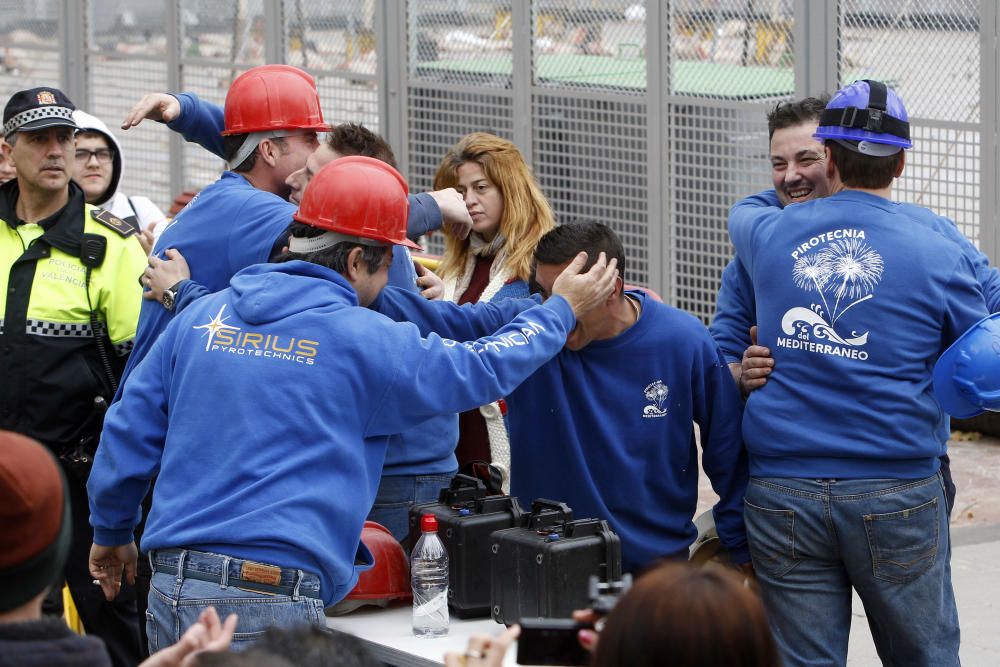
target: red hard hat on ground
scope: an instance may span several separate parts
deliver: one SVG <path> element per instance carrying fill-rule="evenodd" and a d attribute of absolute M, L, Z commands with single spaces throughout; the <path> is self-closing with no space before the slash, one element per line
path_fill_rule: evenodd
<path fill-rule="evenodd" d="M 332 161 L 322 168 L 309 183 L 304 192 L 300 207 L 293 217 L 298 222 L 344 235 L 404 246 L 419 250 L 420 246 L 408 239 L 406 235 L 409 204 L 407 199 L 408 189 L 404 178 L 391 166 L 377 159 L 361 156 L 349 156 Z"/>
<path fill-rule="evenodd" d="M 324 122 L 315 81 L 309 74 L 295 67 L 287 65 L 265 65 L 252 68 L 235 79 L 228 91 L 225 103 L 223 136 L 282 130 L 301 130 L 328 131 L 332 127 Z"/>
<path fill-rule="evenodd" d="M 363 528 L 361 539 L 374 558 L 373 568 L 361 573 L 355 588 L 329 612 L 335 615 L 345 614 L 365 605 L 387 606 L 391 600 L 410 598 L 412 594 L 410 587 L 408 559 L 401 545 L 385 527 L 375 522 L 366 521 Z"/>

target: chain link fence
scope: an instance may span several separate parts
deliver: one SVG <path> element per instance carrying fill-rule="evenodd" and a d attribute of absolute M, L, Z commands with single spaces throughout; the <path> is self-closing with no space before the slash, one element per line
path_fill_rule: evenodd
<path fill-rule="evenodd" d="M 115 127 L 145 91 L 187 91 L 221 105 L 230 82 L 249 66 L 284 61 L 314 74 L 329 122 L 359 121 L 388 138 L 414 191 L 429 189 L 440 158 L 465 133 L 485 130 L 515 141 L 525 154 L 560 220 L 587 218 L 607 221 L 621 234 L 629 257 L 628 281 L 653 287 L 672 303 L 708 321 L 713 311 L 720 273 L 732 252 L 724 226 L 728 209 L 737 198 L 770 185 L 765 114 L 777 101 L 833 90 L 858 78 L 876 78 L 894 85 L 908 105 L 915 145 L 896 191 L 898 198 L 928 206 L 954 219 L 966 235 L 997 259 L 996 139 L 1000 118 L 990 102 L 997 100 L 997 5 L 971 0 L 261 0 L 0 0 L 0 94 L 56 82 L 79 104 Z M 125 191 L 149 196 L 164 209 L 181 189 L 202 187 L 218 176 L 223 162 L 150 122 L 118 135 L 126 154 Z"/>

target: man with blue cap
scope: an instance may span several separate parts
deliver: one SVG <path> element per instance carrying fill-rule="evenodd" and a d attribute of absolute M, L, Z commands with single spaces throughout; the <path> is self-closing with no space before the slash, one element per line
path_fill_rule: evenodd
<path fill-rule="evenodd" d="M 950 537 L 939 460 L 947 445 L 940 428 L 943 416 L 933 393 L 930 370 L 940 353 L 988 312 L 969 256 L 939 231 L 920 223 L 913 207 L 891 201 L 892 182 L 902 174 L 911 143 L 906 109 L 895 92 L 878 81 L 864 80 L 840 89 L 823 111 L 815 137 L 823 141 L 829 180 L 838 184 L 831 196 L 780 209 L 770 192 L 749 197 L 734 205 L 729 218 L 730 236 L 754 286 L 759 342 L 772 350 L 778 372 L 747 401 L 742 432 L 750 454 L 751 480 L 744 503 L 748 539 L 765 606 L 786 666 L 846 664 L 853 588 L 864 604 L 878 653 L 885 664 L 958 666 L 959 626 L 950 573 Z"/>

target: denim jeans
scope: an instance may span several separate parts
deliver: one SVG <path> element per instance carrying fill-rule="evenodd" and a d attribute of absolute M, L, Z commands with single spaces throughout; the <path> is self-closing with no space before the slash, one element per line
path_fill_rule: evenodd
<path fill-rule="evenodd" d="M 146 624 L 150 653 L 174 644 L 197 619 L 205 608 L 213 606 L 222 620 L 234 612 L 239 616 L 231 647 L 235 650 L 241 650 L 257 639 L 271 626 L 289 627 L 307 624 L 325 626 L 324 604 L 319 598 L 320 582 L 316 575 L 298 572 L 290 581 L 298 583 L 298 588 L 289 595 L 257 592 L 230 584 L 204 581 L 179 574 L 167 573 L 157 569 L 158 564 L 177 565 L 181 553 L 186 568 L 217 576 L 226 570 L 225 563 L 240 565 L 241 560 L 219 554 L 172 550 L 168 552 L 154 552 L 152 558 L 154 567 L 146 614 Z M 281 583 L 289 580 L 286 569 Z"/>
<path fill-rule="evenodd" d="M 381 479 L 374 504 L 367 519 L 378 523 L 387 528 L 399 542 L 405 543 L 409 530 L 409 508 L 416 504 L 434 502 L 438 500 L 440 490 L 449 486 L 454 474 L 412 475 L 385 476 Z"/>
<path fill-rule="evenodd" d="M 745 517 L 748 540 L 766 611 L 786 667 L 845 666 L 851 620 L 852 586 L 862 600 L 878 653 L 885 666 L 940 667 L 959 665 L 959 623 L 951 580 L 949 530 L 943 483 L 940 474 L 920 480 L 844 480 L 752 478 L 745 497 Z"/>

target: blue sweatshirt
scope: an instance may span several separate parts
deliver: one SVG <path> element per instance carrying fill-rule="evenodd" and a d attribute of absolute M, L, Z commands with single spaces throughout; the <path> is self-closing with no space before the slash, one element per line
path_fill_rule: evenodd
<path fill-rule="evenodd" d="M 930 371 L 939 354 L 964 331 L 987 313 L 981 286 L 967 252 L 940 231 L 929 227 L 913 209 L 864 192 L 848 190 L 825 198 L 779 209 L 771 192 L 752 196 L 736 204 L 729 215 L 729 232 L 737 253 L 753 282 L 759 342 L 771 349 L 777 369 L 763 388 L 750 394 L 744 415 L 743 434 L 751 455 L 751 473 L 755 476 L 791 477 L 916 479 L 935 473 L 945 448 L 941 427 L 945 416 L 932 396 Z"/>
<path fill-rule="evenodd" d="M 613 339 L 594 341 L 578 352 L 564 349 L 507 397 L 511 452 L 511 493 L 526 504 L 542 497 L 568 502 L 575 516 L 605 518 L 621 539 L 625 569 L 633 572 L 663 556 L 685 555 L 697 534 L 692 521 L 698 497 L 698 457 L 693 422 L 700 428 L 704 468 L 721 500 L 713 510 L 721 540 L 739 562 L 749 561 L 742 515 L 742 500 L 748 478 L 746 453 L 740 437 L 742 401 L 722 357 L 704 326 L 694 317 L 647 297 L 643 292 L 629 292 L 642 303 L 642 315 L 636 324 Z M 507 300 L 497 303 L 456 305 L 445 302 L 431 302 L 388 288 L 372 306 L 395 320 L 415 322 L 423 334 L 433 331 L 451 337 L 476 337 L 536 302 L 529 300 Z"/>
<path fill-rule="evenodd" d="M 724 269 L 717 299 L 716 312 L 709 330 L 722 351 L 728 363 L 739 363 L 746 348 L 751 344 L 749 330 L 756 322 L 753 287 L 749 274 L 736 256 Z M 899 209 L 905 211 L 914 221 L 939 232 L 959 245 L 962 251 L 971 261 L 981 284 L 988 308 L 992 314 L 1000 311 L 1000 270 L 990 265 L 989 258 L 973 245 L 951 220 L 925 208 L 905 203 L 898 203 Z M 772 189 L 756 196 L 776 207 L 782 204 Z"/>
<path fill-rule="evenodd" d="M 283 243 L 284 233 L 297 207 L 275 195 L 258 190 L 237 173 L 225 172 L 220 180 L 207 187 L 178 215 L 159 240 L 156 251 L 162 257 L 166 248 L 176 248 L 184 255 L 192 271 L 191 280 L 181 283 L 174 312 L 180 312 L 198 298 L 224 288 L 238 270 L 255 263 L 266 262 Z M 441 414 L 399 435 L 387 459 L 385 475 L 450 474 L 458 468 L 454 452 L 458 437 L 457 417 Z M 224 118 L 223 109 L 189 94 L 180 94 L 181 114 L 167 126 L 220 157 L 223 151 L 222 133 Z M 124 381 L 174 315 L 155 302 L 143 301 L 134 351 L 123 376 Z M 409 196 L 410 207 L 408 234 L 418 236 L 441 226 L 440 211 L 430 194 Z M 416 277 L 411 258 L 405 247 L 395 245 L 388 284 L 416 291 Z M 227 264 L 217 260 L 228 249 L 230 260 Z"/>
<path fill-rule="evenodd" d="M 127 383 L 122 398 L 109 409 L 88 487 L 95 542 L 102 545 L 129 544 L 150 479 L 159 474 L 142 544 L 143 550 L 186 547 L 318 573 L 325 604 L 334 604 L 353 588 L 359 572 L 372 564 L 371 555 L 359 544 L 363 522 L 375 499 L 388 437 L 435 414 L 465 411 L 505 395 L 561 349 L 576 320 L 567 302 L 559 297 L 516 317 L 492 336 L 464 344 L 431 335 L 423 339 L 413 325 L 399 324 L 357 304 L 356 292 L 338 273 L 304 261 L 251 266 L 234 276 L 231 288 L 197 301 L 171 323 Z"/>

